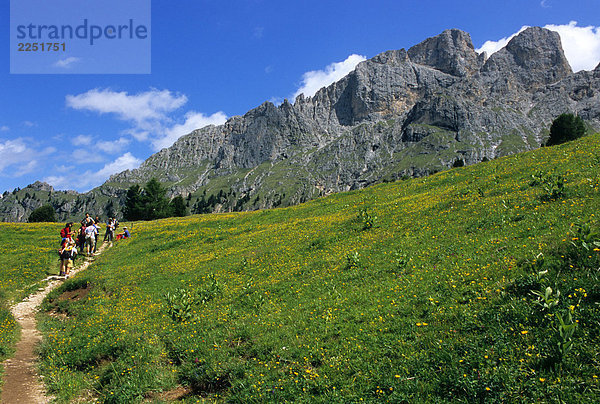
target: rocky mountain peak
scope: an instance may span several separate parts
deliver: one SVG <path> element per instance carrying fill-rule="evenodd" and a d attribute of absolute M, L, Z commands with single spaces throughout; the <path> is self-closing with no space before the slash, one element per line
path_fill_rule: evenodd
<path fill-rule="evenodd" d="M 551 70 L 554 74 L 554 80 L 560 80 L 573 72 L 564 54 L 559 33 L 538 27 L 529 27 L 510 41 L 506 46 L 506 50 L 512 54 L 516 63 L 520 66 L 530 71 L 544 71 Z"/>
<path fill-rule="evenodd" d="M 405 49 L 398 50 L 392 50 L 381 53 L 369 60 L 373 63 L 393 65 L 403 63 L 405 63 L 409 61 L 408 55 Z"/>
<path fill-rule="evenodd" d="M 408 51 L 408 55 L 412 62 L 432 67 L 443 72 L 456 76 L 462 77 L 478 71 L 481 66 L 482 58 L 475 52 L 470 35 L 467 33 L 457 29 L 444 30 L 440 35 L 428 39 L 412 47 Z"/>
<path fill-rule="evenodd" d="M 511 74 L 529 89 L 535 88 L 554 83 L 572 74 L 572 70 L 564 54 L 559 33 L 538 27 L 530 27 L 525 30 L 510 40 L 506 47 L 491 55 L 483 67 L 483 71 L 490 72 L 496 71 Z"/>
<path fill-rule="evenodd" d="M 35 191 L 40 191 L 53 192 L 54 188 L 46 182 L 37 181 L 32 184 L 29 185 L 25 188 L 29 188 Z"/>

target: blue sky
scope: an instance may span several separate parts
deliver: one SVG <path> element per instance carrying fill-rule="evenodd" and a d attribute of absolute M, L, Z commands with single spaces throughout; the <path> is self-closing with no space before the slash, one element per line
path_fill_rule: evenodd
<path fill-rule="evenodd" d="M 61 189 L 89 190 L 105 181 L 111 174 L 135 167 L 156 151 L 173 143 L 178 137 L 206 124 L 219 124 L 229 117 L 242 114 L 268 100 L 276 103 L 302 92 L 309 94 L 348 72 L 360 61 L 390 49 L 408 48 L 449 28 L 458 28 L 470 33 L 474 46 L 492 52 L 525 26 L 549 26 L 559 31 L 569 60 L 575 70 L 592 69 L 600 62 L 600 2 L 596 0 L 560 1 L 556 0 L 448 1 L 321 1 L 306 0 L 286 1 L 254 0 L 151 0 L 151 74 L 76 74 L 83 58 L 66 54 L 56 62 L 63 74 L 10 74 L 10 22 L 9 1 L 2 2 L 0 32 L 0 192 L 44 180 Z M 117 66 L 125 56 L 117 55 L 106 58 Z"/>

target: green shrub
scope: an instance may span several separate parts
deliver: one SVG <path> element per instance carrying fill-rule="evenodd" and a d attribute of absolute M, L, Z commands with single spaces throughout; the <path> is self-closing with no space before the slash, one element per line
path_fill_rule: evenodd
<path fill-rule="evenodd" d="M 204 304 L 208 302 L 218 295 L 221 289 L 221 286 L 214 274 L 210 274 L 208 277 L 209 282 L 205 284 L 200 287 L 196 294 L 197 298 L 196 299 L 198 303 Z"/>
<path fill-rule="evenodd" d="M 531 179 L 529 185 L 533 187 L 537 186 L 541 186 L 545 193 L 541 197 L 542 200 L 547 201 L 552 201 L 561 198 L 565 196 L 565 184 L 566 180 L 563 175 L 555 174 L 548 174 L 541 172 L 537 172 L 531 175 Z"/>
<path fill-rule="evenodd" d="M 559 174 L 555 176 L 549 176 L 544 183 L 543 186 L 545 193 L 543 196 L 543 199 L 548 200 L 555 200 L 560 198 L 565 195 L 565 187 L 564 189 L 565 178 Z"/>
<path fill-rule="evenodd" d="M 363 226 L 362 229 L 365 230 L 370 229 L 373 227 L 374 223 L 377 218 L 368 213 L 368 208 L 366 207 L 361 207 L 359 210 L 358 214 L 358 218 L 362 221 Z"/>
<path fill-rule="evenodd" d="M 541 286 L 537 276 L 533 275 L 525 275 L 519 277 L 514 281 L 506 287 L 506 291 L 518 297 L 524 297 L 529 295 L 532 290 L 539 290 Z"/>
<path fill-rule="evenodd" d="M 360 260 L 360 255 L 357 251 L 353 251 L 353 252 L 347 254 L 346 259 L 346 263 L 345 268 L 348 270 L 352 270 L 359 269 L 361 265 Z"/>
<path fill-rule="evenodd" d="M 164 296 L 166 303 L 167 312 L 173 321 L 181 322 L 192 319 L 193 314 L 192 310 L 195 303 L 195 298 L 192 292 L 182 288 L 178 288 L 171 292 L 167 292 Z"/>

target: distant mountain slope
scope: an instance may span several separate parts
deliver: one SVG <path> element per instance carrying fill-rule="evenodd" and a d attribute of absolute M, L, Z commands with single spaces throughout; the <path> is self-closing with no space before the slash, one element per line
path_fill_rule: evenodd
<path fill-rule="evenodd" d="M 90 202 L 83 207 L 98 213 L 106 208 L 97 198 L 101 195 L 110 196 L 117 202 L 123 198 L 125 189 L 133 183 L 142 183 L 154 176 L 168 184 L 171 195 L 183 195 L 194 212 L 245 210 L 291 205 L 325 194 L 364 187 L 377 182 L 409 176 L 422 176 L 458 165 L 473 163 L 539 147 L 545 141 L 551 121 L 562 112 L 575 112 L 596 129 L 600 128 L 600 64 L 595 70 L 573 73 L 564 55 L 558 33 L 541 28 L 529 28 L 512 39 L 507 46 L 489 57 L 477 54 L 467 33 L 455 29 L 446 31 L 411 48 L 384 52 L 360 64 L 347 76 L 307 98 L 301 95 L 292 104 L 286 100 L 279 107 L 267 102 L 241 116 L 234 116 L 223 125 L 205 127 L 180 138 L 174 145 L 151 156 L 137 169 L 114 175 L 105 184 L 89 193 Z M 2 213 L 4 220 L 22 220 L 9 213 Z"/>

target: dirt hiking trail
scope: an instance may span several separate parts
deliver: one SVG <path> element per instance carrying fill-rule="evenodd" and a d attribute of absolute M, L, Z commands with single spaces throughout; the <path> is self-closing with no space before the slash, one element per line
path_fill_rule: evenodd
<path fill-rule="evenodd" d="M 21 328 L 21 336 L 19 341 L 16 345 L 16 351 L 12 358 L 6 359 L 2 364 L 5 370 L 4 379 L 0 396 L 0 404 L 32 404 L 49 403 L 53 398 L 46 395 L 45 389 L 37 368 L 37 357 L 35 353 L 35 349 L 42 339 L 41 335 L 37 329 L 36 315 L 40 304 L 49 293 L 65 281 L 55 276 L 51 276 L 45 279 L 49 281 L 45 288 L 30 296 L 21 302 L 11 307 L 11 311 Z M 81 264 L 70 271 L 71 277 L 86 269 L 94 261 L 85 257 Z M 97 250 L 98 255 L 110 244 L 104 242 Z"/>

